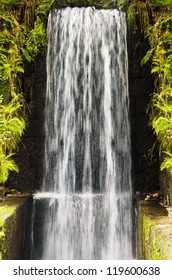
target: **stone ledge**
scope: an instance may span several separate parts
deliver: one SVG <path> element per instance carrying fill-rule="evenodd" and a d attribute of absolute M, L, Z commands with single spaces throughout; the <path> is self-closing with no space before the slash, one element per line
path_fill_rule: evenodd
<path fill-rule="evenodd" d="M 138 224 L 138 238 L 137 242 L 138 254 L 138 259 L 149 260 L 172 260 L 172 217 L 168 213 L 165 207 L 161 206 L 159 203 L 152 201 L 143 201 L 139 203 L 138 218 L 137 220 Z"/>
<path fill-rule="evenodd" d="M 27 195 L 20 195 L 16 196 L 12 196 L 6 197 L 1 196 L 1 200 L 0 207 L 0 259 L 7 260 L 30 259 L 31 249 L 31 210 L 32 200 L 31 196 Z"/>

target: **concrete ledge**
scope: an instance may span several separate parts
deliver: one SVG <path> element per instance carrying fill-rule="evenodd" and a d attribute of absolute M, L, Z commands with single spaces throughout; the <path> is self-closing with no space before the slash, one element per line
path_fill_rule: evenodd
<path fill-rule="evenodd" d="M 25 195 L 17 195 L 19 196 L 1 197 L 1 201 L 0 206 L 0 259 L 3 260 L 31 259 L 31 212 L 32 200 L 31 196 Z"/>
<path fill-rule="evenodd" d="M 172 260 L 172 217 L 168 212 L 165 207 L 161 206 L 159 203 L 152 201 L 143 201 L 139 203 L 138 218 L 138 238 L 137 242 L 138 252 L 138 259 L 149 260 Z"/>

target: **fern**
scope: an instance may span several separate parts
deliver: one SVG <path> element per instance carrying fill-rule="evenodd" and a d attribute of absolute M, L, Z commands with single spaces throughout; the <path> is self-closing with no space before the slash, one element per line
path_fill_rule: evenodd
<path fill-rule="evenodd" d="M 162 163 L 161 166 L 161 171 L 165 170 L 163 169 L 168 169 L 172 176 L 172 153 L 168 152 L 164 152 L 165 156 L 165 158 Z"/>
<path fill-rule="evenodd" d="M 26 44 L 26 49 L 30 57 L 29 58 L 30 60 L 34 60 L 35 58 L 42 49 L 46 44 L 46 32 L 44 24 L 41 20 L 42 19 L 38 18 L 37 19 L 34 25 L 34 29 L 32 30 L 31 31 L 27 39 Z"/>
<path fill-rule="evenodd" d="M 6 157 L 0 148 L 0 183 L 4 183 L 8 178 L 9 177 L 9 173 L 10 171 L 14 171 L 19 172 L 19 170 L 17 166 L 14 161 L 14 160 L 11 159 L 11 158 L 13 154 L 10 154 L 7 156 Z"/>
<path fill-rule="evenodd" d="M 154 76 L 155 84 L 155 93 L 152 95 L 151 102 L 147 111 L 150 118 L 149 124 L 153 129 L 160 144 L 160 154 L 164 153 L 166 157 L 162 163 L 161 170 L 168 168 L 172 174 L 172 170 L 172 148 L 172 6 L 171 0 L 138 0 L 140 1 L 132 0 L 127 3 L 128 7 L 127 9 L 129 32 L 132 34 L 139 22 L 139 24 L 144 35 L 149 41 L 150 47 L 146 55 L 142 58 L 141 65 L 142 65 L 150 61 L 153 69 L 151 71 Z M 126 2 L 121 0 L 120 3 L 123 4 Z"/>
<path fill-rule="evenodd" d="M 166 6 L 171 5 L 171 0 L 151 0 L 152 4 L 156 6 Z"/>
<path fill-rule="evenodd" d="M 142 59 L 141 62 L 141 66 L 142 66 L 148 62 L 152 57 L 153 53 L 154 50 L 152 49 L 150 49 Z"/>
<path fill-rule="evenodd" d="M 11 158 L 17 147 L 26 126 L 26 115 L 23 94 L 21 94 L 20 79 L 24 71 L 24 63 L 26 60 L 30 62 L 34 60 L 38 54 L 43 50 L 46 45 L 46 30 L 45 26 L 47 14 L 51 6 L 56 1 L 38 0 L 28 0 L 24 1 L 16 0 L 1 0 L 0 3 L 0 182 L 4 182 L 8 177 L 10 170 L 19 171 L 15 163 Z"/>

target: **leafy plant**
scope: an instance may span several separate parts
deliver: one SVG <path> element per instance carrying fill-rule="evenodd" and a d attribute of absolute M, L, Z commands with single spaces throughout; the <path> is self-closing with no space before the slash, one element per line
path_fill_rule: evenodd
<path fill-rule="evenodd" d="M 2 152 L 0 148 L 0 181 L 1 183 L 6 181 L 7 180 L 9 175 L 9 171 L 14 171 L 19 172 L 19 170 L 17 166 L 14 161 L 10 158 L 14 155 L 12 154 L 7 155 L 9 156 L 5 156 L 3 152 Z"/>
<path fill-rule="evenodd" d="M 164 159 L 161 166 L 161 170 L 167 168 L 172 172 L 172 159 L 171 155 L 172 151 L 172 10 L 170 7 L 166 12 L 161 14 L 154 25 L 149 35 L 151 48 L 152 72 L 155 76 L 156 84 L 156 92 L 153 96 L 151 106 L 150 122 L 155 132 L 160 143 L 160 152 L 165 155 Z"/>
<path fill-rule="evenodd" d="M 25 44 L 26 49 L 29 55 L 29 61 L 34 60 L 35 58 L 45 45 L 46 43 L 46 33 L 45 26 L 41 19 L 38 17 L 34 24 L 34 27 L 30 32 L 27 37 Z M 25 57 L 28 61 L 28 57 L 26 56 Z"/>
<path fill-rule="evenodd" d="M 18 173 L 18 169 L 15 163 L 11 158 L 13 154 L 13 151 L 16 150 L 18 142 L 19 142 L 26 125 L 25 119 L 21 116 L 22 101 L 23 97 L 21 95 L 17 95 L 7 104 L 3 104 L 3 99 L 1 96 L 0 109 L 0 182 L 4 182 L 7 180 L 9 173 L 10 170 L 17 171 Z"/>
<path fill-rule="evenodd" d="M 1 0 L 1 4 L 8 4 L 15 5 L 20 3 L 22 1 L 20 0 Z"/>
<path fill-rule="evenodd" d="M 149 39 L 150 48 L 142 60 L 142 65 L 150 61 L 152 65 L 152 74 L 154 75 L 155 85 L 155 91 L 152 97 L 148 112 L 150 117 L 150 125 L 154 131 L 160 144 L 160 153 L 163 159 L 161 169 L 167 168 L 172 171 L 172 95 L 172 9 L 171 0 L 156 0 L 136 1 L 134 0 L 130 2 L 127 10 L 129 23 L 132 27 L 136 25 L 138 20 L 145 37 Z"/>
<path fill-rule="evenodd" d="M 162 6 L 171 5 L 171 0 L 151 0 L 151 3 L 156 6 Z"/>
<path fill-rule="evenodd" d="M 51 5 L 54 1 L 50 1 L 32 0 L 23 0 L 19 1 L 15 0 L 5 0 L 0 2 L 0 183 L 5 182 L 9 175 L 9 171 L 18 171 L 18 168 L 12 158 L 13 155 L 16 150 L 26 126 L 26 121 L 27 119 L 25 107 L 24 95 L 21 88 L 21 78 L 24 72 L 24 67 L 25 61 L 34 61 L 37 55 L 43 50 L 46 45 L 46 17 Z"/>
<path fill-rule="evenodd" d="M 171 175 L 172 175 L 172 153 L 166 152 L 164 152 L 165 156 L 165 158 L 161 165 L 161 171 L 165 170 L 163 169 L 168 169 L 169 170 Z"/>

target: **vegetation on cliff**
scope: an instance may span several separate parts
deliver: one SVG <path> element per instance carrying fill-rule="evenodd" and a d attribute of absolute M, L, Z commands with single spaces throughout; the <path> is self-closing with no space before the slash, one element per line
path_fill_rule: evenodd
<path fill-rule="evenodd" d="M 141 63 L 146 63 L 150 59 L 155 82 L 155 90 L 152 96 L 152 100 L 148 112 L 150 116 L 150 124 L 156 134 L 160 144 L 160 153 L 164 158 L 160 169 L 168 168 L 172 174 L 172 71 L 172 7 L 171 0 L 120 0 L 116 1 L 108 0 L 31 0 L 1 0 L 0 7 L 0 183 L 5 182 L 8 177 L 10 170 L 19 171 L 12 157 L 16 150 L 19 142 L 27 124 L 27 108 L 25 100 L 25 95 L 22 89 L 22 79 L 25 68 L 25 61 L 29 62 L 34 61 L 38 53 L 42 51 L 46 45 L 46 23 L 48 12 L 53 6 L 62 7 L 67 5 L 74 6 L 94 6 L 98 8 L 112 8 L 117 6 L 121 9 L 126 11 L 128 16 L 129 30 L 135 31 L 139 25 L 144 35 L 149 40 L 150 48 Z"/>
<path fill-rule="evenodd" d="M 18 168 L 12 158 L 13 154 L 16 150 L 27 123 L 27 108 L 25 100 L 25 95 L 22 90 L 22 79 L 26 61 L 30 62 L 34 60 L 38 53 L 43 49 L 46 44 L 46 16 L 52 3 L 46 3 L 46 1 L 31 0 L 3 0 L 0 4 L 0 184 L 6 181 L 9 175 L 9 171 L 13 170 L 18 172 Z"/>
<path fill-rule="evenodd" d="M 171 0 L 142 0 L 138 1 L 134 0 L 130 1 L 126 0 L 120 0 L 120 8 L 127 11 L 129 32 L 133 32 L 139 27 L 147 40 L 148 38 L 150 48 L 142 60 L 142 65 L 150 61 L 152 68 L 152 73 L 154 76 L 154 93 L 152 94 L 151 103 L 149 106 L 148 111 L 150 121 L 150 125 L 153 129 L 158 139 L 159 145 L 160 158 L 162 158 L 161 170 L 168 168 L 172 175 L 172 5 Z"/>

